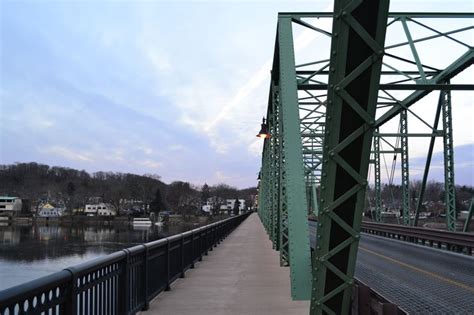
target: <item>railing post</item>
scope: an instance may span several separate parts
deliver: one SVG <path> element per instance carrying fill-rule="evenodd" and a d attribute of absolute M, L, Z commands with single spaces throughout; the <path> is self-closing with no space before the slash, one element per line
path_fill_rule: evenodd
<path fill-rule="evenodd" d="M 144 244 L 144 250 L 145 248 L 144 254 L 144 258 L 143 265 L 144 263 L 143 270 L 143 276 L 142 281 L 143 283 L 144 303 L 142 310 L 145 311 L 149 309 L 148 292 L 149 291 L 148 284 L 148 277 L 149 273 L 148 266 L 148 248 L 149 247 Z"/>
<path fill-rule="evenodd" d="M 77 276 L 74 271 L 68 268 L 67 267 L 66 271 L 70 272 L 71 276 L 71 279 L 69 284 L 67 287 L 67 295 L 66 300 L 64 304 L 61 308 L 61 313 L 70 314 L 77 314 L 77 302 L 76 304 L 77 299 L 76 294 Z"/>
<path fill-rule="evenodd" d="M 204 228 L 204 236 L 205 234 L 204 241 L 204 255 L 208 256 L 208 231 L 209 227 L 205 227 L 207 228 Z"/>
<path fill-rule="evenodd" d="M 191 234 L 192 235 L 191 240 L 191 254 L 192 252 L 191 256 L 192 260 L 191 258 L 191 263 L 190 268 L 193 269 L 194 269 L 195 255 L 194 237 L 194 229 Z"/>
<path fill-rule="evenodd" d="M 117 312 L 119 314 L 128 314 L 129 306 L 130 289 L 129 287 L 130 283 L 129 266 L 129 255 L 130 253 L 128 249 L 124 249 L 123 251 L 126 255 L 123 262 L 122 261 L 121 271 L 119 275 L 119 279 L 117 287 L 118 294 L 117 303 L 118 303 Z"/>
<path fill-rule="evenodd" d="M 185 276 L 185 259 L 184 242 L 184 234 L 181 234 L 181 273 L 180 278 L 184 278 Z"/>
<path fill-rule="evenodd" d="M 202 228 L 199 228 L 198 232 L 199 238 L 198 244 L 199 252 L 199 257 L 198 261 L 202 261 L 203 254 L 202 237 Z"/>
<path fill-rule="evenodd" d="M 167 239 L 166 252 L 166 284 L 165 291 L 169 291 L 170 289 L 170 243 L 169 239 Z"/>

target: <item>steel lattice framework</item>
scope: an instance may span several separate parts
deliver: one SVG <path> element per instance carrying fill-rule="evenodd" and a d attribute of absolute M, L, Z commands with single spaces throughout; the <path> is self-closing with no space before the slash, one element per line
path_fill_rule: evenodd
<path fill-rule="evenodd" d="M 404 224 L 416 224 L 418 217 L 411 221 L 408 138 L 426 137 L 430 142 L 415 214 L 419 212 L 423 199 L 436 137 L 443 137 L 446 200 L 448 229 L 455 230 L 456 216 L 454 189 L 454 171 L 451 98 L 451 90 L 474 90 L 474 84 L 450 83 L 452 79 L 473 64 L 474 58 L 473 44 L 466 44 L 460 34 L 472 34 L 473 26 L 469 22 L 474 16 L 470 13 L 388 13 L 388 0 L 368 1 L 335 1 L 334 13 L 279 13 L 267 113 L 268 127 L 272 137 L 265 139 L 262 156 L 261 181 L 259 185 L 259 214 L 275 249 L 279 250 L 281 266 L 290 266 L 292 298 L 297 299 L 311 299 L 311 314 L 344 314 L 349 312 L 352 285 L 370 164 L 374 165 L 375 219 L 381 221 L 381 159 L 386 154 L 401 154 L 400 176 L 403 191 L 401 209 Z M 445 39 L 462 47 L 453 53 L 457 57 L 447 64 L 434 66 L 424 62 L 417 46 L 438 39 Z M 318 59 L 315 58 L 296 64 L 297 54 L 303 50 L 294 38 L 295 28 L 317 33 L 322 45 L 328 45 L 327 54 Z M 412 109 L 413 105 L 434 91 L 440 91 L 434 122 L 430 124 Z M 307 214 L 316 215 L 318 222 L 316 247 L 312 259 L 310 255 Z M 416 119 L 428 128 L 430 132 L 408 132 L 409 119 Z M 455 20 L 450 30 L 436 30 L 431 21 Z M 413 25 L 430 33 L 414 39 Z M 398 25 L 400 34 L 389 44 L 390 33 Z M 332 28 L 324 27 L 325 21 L 332 22 Z M 396 132 L 386 132 L 387 127 L 396 128 Z"/>

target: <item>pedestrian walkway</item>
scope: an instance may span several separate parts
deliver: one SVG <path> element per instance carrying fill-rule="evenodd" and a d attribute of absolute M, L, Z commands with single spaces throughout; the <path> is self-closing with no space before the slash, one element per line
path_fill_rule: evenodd
<path fill-rule="evenodd" d="M 151 302 L 149 310 L 141 313 L 144 315 L 153 314 L 192 315 L 207 314 L 270 314 L 275 315 L 282 314 L 309 314 L 309 301 L 291 301 L 289 268 L 279 267 L 279 253 L 272 249 L 269 239 L 257 215 L 252 214 L 233 232 L 207 256 L 203 256 L 203 261 L 196 265 L 196 268 L 188 271 L 184 279 L 179 279 L 173 283 L 170 291 L 161 294 Z"/>

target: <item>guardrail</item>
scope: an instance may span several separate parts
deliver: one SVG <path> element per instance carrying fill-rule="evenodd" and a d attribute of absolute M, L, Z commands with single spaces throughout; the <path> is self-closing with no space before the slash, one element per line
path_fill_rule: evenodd
<path fill-rule="evenodd" d="M 351 305 L 351 314 L 357 314 L 392 315 L 404 315 L 408 313 L 374 290 L 356 278 L 354 280 L 354 285 L 352 290 Z M 316 247 L 316 237 L 317 221 L 311 218 L 308 219 L 309 228 L 309 232 L 311 251 Z"/>
<path fill-rule="evenodd" d="M 199 261 L 244 220 L 248 217 L 248 213 L 218 222 L 177 235 L 122 250 L 17 286 L 5 290 L 0 292 L 0 315 L 27 314 L 134 314 L 138 311 L 148 309 L 148 303 L 161 292 L 170 289 L 170 284 L 178 278 L 185 276 L 185 271 L 194 267 L 195 262 Z"/>
<path fill-rule="evenodd" d="M 372 234 L 402 240 L 427 246 L 435 247 L 466 254 L 469 255 L 473 255 L 474 241 L 474 234 L 455 232 L 440 230 L 428 229 L 424 228 L 381 223 L 363 222 L 362 224 L 361 231 Z"/>

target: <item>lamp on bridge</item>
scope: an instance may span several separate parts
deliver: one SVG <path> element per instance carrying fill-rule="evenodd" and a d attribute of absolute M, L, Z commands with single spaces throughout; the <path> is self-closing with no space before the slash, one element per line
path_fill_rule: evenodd
<path fill-rule="evenodd" d="M 262 120 L 261 129 L 257 135 L 257 137 L 264 139 L 266 138 L 270 138 L 271 135 L 270 134 L 268 131 L 268 129 L 265 118 L 262 118 Z"/>
<path fill-rule="evenodd" d="M 261 179 L 261 171 L 260 173 L 259 171 L 257 180 L 260 181 Z"/>

